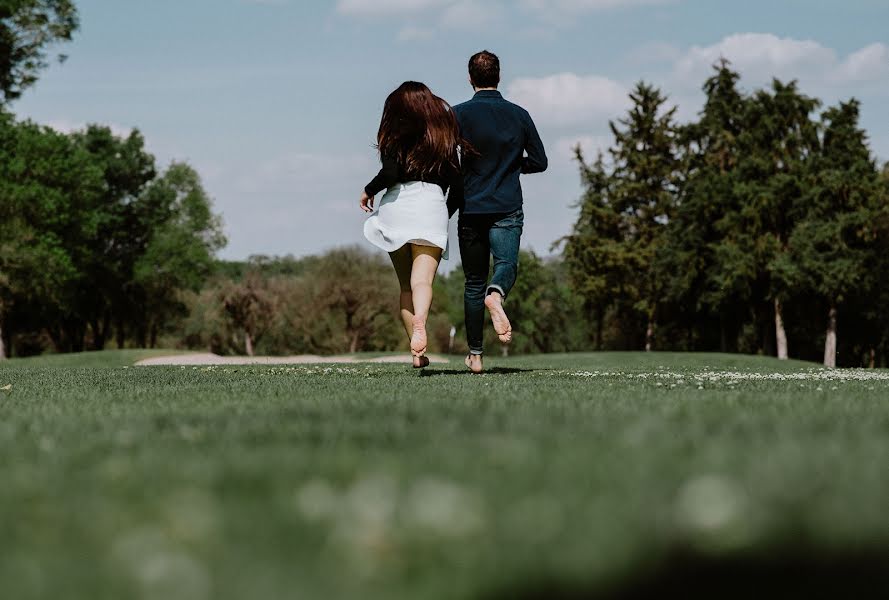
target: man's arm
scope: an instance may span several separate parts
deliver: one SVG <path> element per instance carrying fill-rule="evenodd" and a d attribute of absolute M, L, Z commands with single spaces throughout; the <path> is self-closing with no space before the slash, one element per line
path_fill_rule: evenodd
<path fill-rule="evenodd" d="M 530 116 L 528 114 L 526 125 L 526 142 L 525 151 L 528 156 L 523 158 L 522 169 L 523 174 L 543 173 L 548 167 L 548 161 L 543 144 L 536 127 Z"/>

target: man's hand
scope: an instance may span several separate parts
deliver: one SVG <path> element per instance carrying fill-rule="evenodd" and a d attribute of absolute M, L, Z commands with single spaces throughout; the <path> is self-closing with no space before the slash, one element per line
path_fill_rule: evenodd
<path fill-rule="evenodd" d="M 369 213 L 373 211 L 374 196 L 368 196 L 367 192 L 363 190 L 360 199 L 360 207 L 364 212 Z"/>

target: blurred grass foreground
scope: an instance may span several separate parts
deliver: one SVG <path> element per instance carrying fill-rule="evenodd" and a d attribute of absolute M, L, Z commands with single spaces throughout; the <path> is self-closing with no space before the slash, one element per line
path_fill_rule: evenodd
<path fill-rule="evenodd" d="M 490 361 L 490 374 L 472 377 L 453 364 L 416 372 L 397 364 L 191 367 L 132 367 L 141 354 L 107 353 L 9 361 L 0 370 L 0 597 L 15 599 L 405 598 L 884 598 L 887 588 L 889 464 L 889 372 L 882 370 L 826 370 L 808 364 L 734 355 L 617 353 L 535 356 Z"/>

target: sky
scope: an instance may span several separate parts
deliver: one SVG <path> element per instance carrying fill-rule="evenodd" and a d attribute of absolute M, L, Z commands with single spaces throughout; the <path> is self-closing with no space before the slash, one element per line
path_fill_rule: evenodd
<path fill-rule="evenodd" d="M 741 87 L 750 92 L 775 77 L 799 80 L 802 91 L 831 104 L 854 96 L 862 101 L 862 124 L 869 133 L 872 150 L 881 161 L 889 158 L 889 0 L 456 0 L 78 0 L 82 24 L 74 42 L 58 48 L 70 58 L 45 70 L 38 84 L 11 107 L 20 116 L 68 132 L 93 122 L 108 125 L 122 134 L 137 127 L 162 166 L 174 160 L 187 161 L 198 170 L 218 212 L 222 214 L 229 243 L 220 257 L 239 260 L 255 254 L 304 256 L 351 243 L 375 251 L 363 237 L 359 193 L 380 167 L 373 145 L 385 97 L 404 80 L 421 80 L 453 105 L 472 97 L 465 66 L 471 53 L 487 48 L 501 56 L 503 95 L 530 110 L 547 148 L 551 168 L 544 174 L 523 177 L 526 222 L 523 247 L 545 256 L 574 223 L 581 187 L 571 148 L 579 143 L 589 157 L 610 144 L 608 123 L 628 109 L 627 91 L 640 79 L 659 85 L 678 108 L 679 121 L 692 119 L 702 106 L 701 86 L 717 58 L 725 55 L 742 74 Z M 460 261 L 455 251 L 446 270 Z"/>

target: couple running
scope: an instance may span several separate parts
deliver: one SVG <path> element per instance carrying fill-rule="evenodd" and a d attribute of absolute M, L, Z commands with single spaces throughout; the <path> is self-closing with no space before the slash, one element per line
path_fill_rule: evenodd
<path fill-rule="evenodd" d="M 421 82 L 405 82 L 386 99 L 377 139 L 382 166 L 378 175 L 364 188 L 359 204 L 365 212 L 374 212 L 374 197 L 385 189 L 376 211 L 365 223 L 364 232 L 368 240 L 389 253 L 400 284 L 400 314 L 410 340 L 414 368 L 428 367 L 426 323 L 432 300 L 432 285 L 440 260 L 448 254 L 448 219 L 459 210 L 459 246 L 465 278 L 464 308 L 466 332 L 470 353 L 465 362 L 472 373 L 482 373 L 484 313 L 487 306 L 495 330 L 503 344 L 511 342 L 513 330 L 502 306 L 516 280 L 523 218 L 520 174 L 540 173 L 547 169 L 547 158 L 536 127 L 526 110 L 505 100 L 497 90 L 501 78 L 498 56 L 484 50 L 469 60 L 469 78 L 475 94 L 471 100 L 452 108 Z M 493 254 L 493 275 L 488 279 Z"/>

